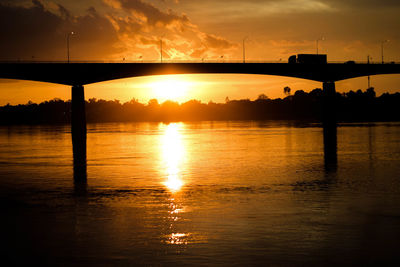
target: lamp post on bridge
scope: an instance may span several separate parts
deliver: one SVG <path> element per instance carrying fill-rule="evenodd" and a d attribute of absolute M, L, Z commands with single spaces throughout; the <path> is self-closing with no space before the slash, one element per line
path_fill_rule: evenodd
<path fill-rule="evenodd" d="M 389 40 L 385 40 L 381 41 L 381 50 L 382 64 L 384 64 L 384 43 L 389 42 Z"/>
<path fill-rule="evenodd" d="M 319 52 L 319 41 L 323 41 L 326 39 L 323 37 L 321 37 L 317 39 L 316 42 L 316 53 L 318 56 Z"/>
<path fill-rule="evenodd" d="M 163 63 L 163 38 L 165 35 L 164 33 L 160 38 L 160 62 Z"/>
<path fill-rule="evenodd" d="M 162 37 L 160 40 L 160 62 L 162 63 L 163 59 L 162 50 L 163 52 L 162 44 L 163 46 Z"/>
<path fill-rule="evenodd" d="M 70 53 L 69 48 L 70 36 L 76 34 L 73 32 L 69 32 L 67 35 L 67 62 L 70 63 Z"/>
<path fill-rule="evenodd" d="M 243 63 L 245 63 L 245 41 L 246 41 L 248 37 L 247 36 L 243 38 Z"/>
<path fill-rule="evenodd" d="M 370 63 L 370 59 L 371 59 L 370 55 L 367 55 L 367 62 L 368 66 Z M 370 75 L 368 75 L 368 88 L 370 88 Z"/>

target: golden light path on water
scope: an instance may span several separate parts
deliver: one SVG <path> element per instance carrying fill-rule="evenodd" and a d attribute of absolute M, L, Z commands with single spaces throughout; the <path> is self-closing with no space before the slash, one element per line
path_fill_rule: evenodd
<path fill-rule="evenodd" d="M 165 131 L 162 137 L 162 159 L 167 179 L 163 184 L 173 193 L 175 193 L 181 189 L 184 184 L 181 174 L 181 168 L 184 163 L 185 151 L 184 145 L 182 141 L 182 136 L 180 132 L 183 126 L 182 124 L 173 123 L 165 126 Z"/>
<path fill-rule="evenodd" d="M 161 140 L 161 156 L 164 169 L 164 174 L 166 175 L 166 179 L 163 183 L 168 189 L 172 195 L 170 199 L 168 215 L 170 233 L 166 234 L 166 243 L 173 245 L 187 245 L 190 235 L 189 233 L 175 232 L 174 225 L 180 218 L 180 213 L 184 212 L 184 207 L 178 204 L 175 198 L 183 186 L 184 182 L 182 176 L 182 169 L 185 162 L 186 153 L 182 138 L 183 138 L 181 132 L 184 124 L 172 123 L 161 127 L 165 127 Z"/>

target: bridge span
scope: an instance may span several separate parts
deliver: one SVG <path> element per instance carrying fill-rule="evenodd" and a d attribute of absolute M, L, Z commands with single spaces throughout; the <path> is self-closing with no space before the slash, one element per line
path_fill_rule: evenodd
<path fill-rule="evenodd" d="M 342 63 L 312 64 L 268 63 L 58 63 L 0 63 L 0 78 L 27 80 L 47 82 L 74 86 L 77 85 L 83 85 L 117 79 L 153 75 L 180 74 L 199 74 L 204 73 L 215 74 L 217 73 L 273 75 L 300 78 L 323 82 L 333 82 L 346 79 L 379 74 L 396 74 L 400 73 L 400 64 L 372 64 Z"/>

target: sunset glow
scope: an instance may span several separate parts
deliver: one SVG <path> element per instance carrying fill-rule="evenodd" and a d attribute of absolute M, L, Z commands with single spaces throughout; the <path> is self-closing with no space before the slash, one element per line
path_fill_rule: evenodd
<path fill-rule="evenodd" d="M 152 90 L 152 94 L 160 101 L 163 102 L 167 100 L 177 101 L 181 101 L 185 99 L 188 95 L 191 85 L 191 83 L 186 79 L 182 77 L 180 78 L 173 76 L 158 76 L 156 81 L 148 83 L 147 86 Z"/>

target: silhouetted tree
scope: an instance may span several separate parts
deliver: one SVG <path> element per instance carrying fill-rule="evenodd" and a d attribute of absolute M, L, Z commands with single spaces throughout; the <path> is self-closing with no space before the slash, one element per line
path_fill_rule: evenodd
<path fill-rule="evenodd" d="M 376 94 L 374 90 L 374 87 L 371 87 L 366 90 L 366 95 L 370 98 L 375 98 L 376 96 Z"/>
<path fill-rule="evenodd" d="M 211 101 L 206 104 L 193 100 L 181 104 L 171 101 L 166 101 L 160 105 L 156 99 L 152 99 L 146 104 L 140 103 L 136 98 L 122 104 L 117 100 L 110 101 L 92 98 L 86 102 L 86 113 L 88 122 L 151 121 L 179 121 L 202 120 L 254 120 L 277 119 L 299 120 L 320 121 L 324 94 L 321 88 L 317 88 L 308 93 L 300 89 L 292 95 L 282 99 L 270 99 L 264 94 L 260 94 L 256 100 L 252 101 L 248 99 L 234 100 L 227 99 L 226 103 L 215 103 Z M 400 93 L 391 94 L 386 93 L 377 98 L 374 88 L 369 88 L 364 92 L 360 90 L 336 94 L 336 103 L 337 117 L 339 121 L 400 121 L 400 115 L 398 108 L 400 101 Z M 30 101 L 23 105 L 7 105 L 0 107 L 0 124 L 20 124 L 69 123 L 71 116 L 71 102 L 55 98 L 51 100 L 36 104 Z"/>
<path fill-rule="evenodd" d="M 284 88 L 284 94 L 286 95 L 290 95 L 291 91 L 291 88 L 287 86 L 285 87 Z"/>
<path fill-rule="evenodd" d="M 159 106 L 158 100 L 156 99 L 150 99 L 148 103 L 148 106 L 154 106 L 152 107 L 156 106 Z"/>
<path fill-rule="evenodd" d="M 265 100 L 269 99 L 269 97 L 263 93 L 259 95 L 257 99 L 258 100 Z"/>

